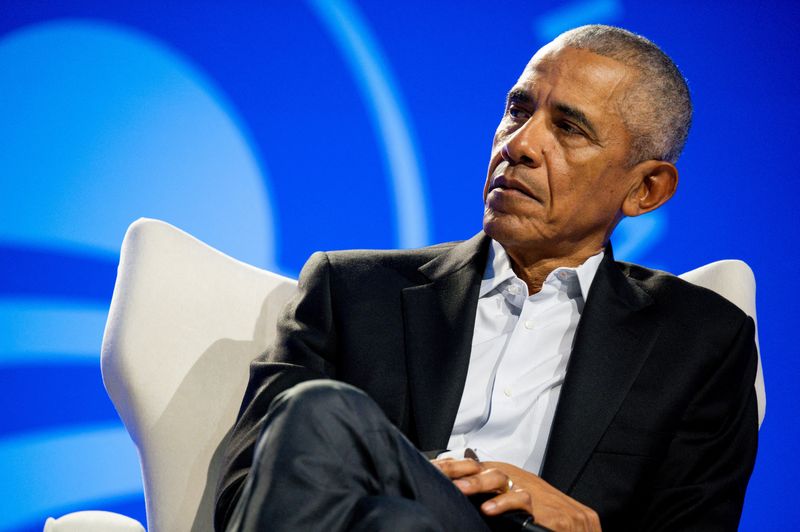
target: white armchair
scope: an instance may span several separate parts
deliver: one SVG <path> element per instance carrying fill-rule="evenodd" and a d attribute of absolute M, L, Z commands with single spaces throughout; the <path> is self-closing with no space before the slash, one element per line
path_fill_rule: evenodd
<path fill-rule="evenodd" d="M 120 264 L 102 347 L 102 372 L 105 386 L 139 452 L 144 486 L 148 529 L 152 532 L 211 531 L 215 487 L 218 479 L 221 448 L 233 425 L 247 381 L 249 362 L 263 351 L 274 338 L 277 315 L 296 289 L 296 281 L 236 261 L 167 223 L 142 218 L 131 225 L 123 242 Z M 719 292 L 755 319 L 755 282 L 750 268 L 741 261 L 728 260 L 713 263 L 680 276 L 687 280 Z M 46 532 L 135 530 L 129 518 L 105 512 L 77 512 L 46 523 Z M 760 362 L 756 385 L 761 422 L 766 404 Z"/>

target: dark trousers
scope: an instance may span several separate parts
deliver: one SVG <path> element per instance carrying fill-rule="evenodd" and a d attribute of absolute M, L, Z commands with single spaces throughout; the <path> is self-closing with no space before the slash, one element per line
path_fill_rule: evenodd
<path fill-rule="evenodd" d="M 357 388 L 336 381 L 318 380 L 300 384 L 278 396 L 270 409 L 255 452 L 253 465 L 228 527 L 228 532 L 251 531 L 332 531 L 348 530 L 369 531 L 489 531 L 476 507 L 409 442 L 397 428 L 391 424 L 374 401 Z"/>

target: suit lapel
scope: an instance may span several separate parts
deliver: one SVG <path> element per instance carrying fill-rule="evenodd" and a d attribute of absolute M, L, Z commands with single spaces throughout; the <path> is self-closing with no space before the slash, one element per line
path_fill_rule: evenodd
<path fill-rule="evenodd" d="M 486 261 L 489 240 L 482 232 L 471 239 L 461 243 L 418 269 L 430 282 L 403 290 L 403 305 L 406 357 L 413 417 L 418 438 L 418 446 L 422 451 L 445 448 L 456 416 L 466 378 L 480 284 Z"/>
<path fill-rule="evenodd" d="M 635 380 L 658 335 L 658 327 L 645 317 L 642 310 L 652 302 L 651 298 L 623 274 L 615 263 L 609 246 L 593 282 L 576 334 L 574 345 L 552 427 L 541 477 L 564 492 L 569 492 Z"/>

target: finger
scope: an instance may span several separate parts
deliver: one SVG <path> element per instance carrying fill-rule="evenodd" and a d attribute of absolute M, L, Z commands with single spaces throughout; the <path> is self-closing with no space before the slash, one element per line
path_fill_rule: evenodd
<path fill-rule="evenodd" d="M 432 464 L 445 474 L 448 478 L 455 479 L 471 475 L 475 475 L 479 473 L 483 470 L 483 466 L 474 460 L 470 459 L 444 459 L 431 461 Z"/>
<path fill-rule="evenodd" d="M 532 513 L 532 500 L 530 494 L 526 491 L 522 489 L 515 490 L 501 494 L 485 502 L 481 506 L 481 511 L 487 515 L 496 515 L 513 510 L 523 510 Z"/>
<path fill-rule="evenodd" d="M 509 477 L 498 469 L 486 469 L 477 474 L 458 478 L 453 482 L 465 495 L 470 495 L 478 493 L 495 492 L 501 493 L 507 491 L 509 486 L 508 479 Z"/>

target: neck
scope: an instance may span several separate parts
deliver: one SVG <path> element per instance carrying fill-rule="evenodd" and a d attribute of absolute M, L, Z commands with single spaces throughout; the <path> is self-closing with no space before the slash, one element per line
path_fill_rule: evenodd
<path fill-rule="evenodd" d="M 603 246 L 595 246 L 574 250 L 570 253 L 557 255 L 538 254 L 530 249 L 521 249 L 503 245 L 509 257 L 512 268 L 516 275 L 527 284 L 529 294 L 534 294 L 540 291 L 545 280 L 552 271 L 559 267 L 567 267 L 574 268 L 581 265 L 590 257 L 596 254 L 601 250 Z"/>

